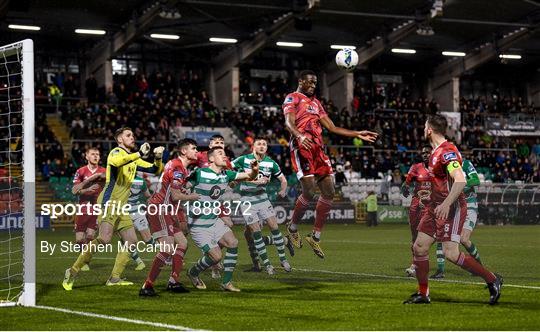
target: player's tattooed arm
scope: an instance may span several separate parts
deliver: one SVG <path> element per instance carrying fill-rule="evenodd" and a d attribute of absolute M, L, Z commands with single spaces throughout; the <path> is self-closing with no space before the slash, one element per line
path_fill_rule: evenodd
<path fill-rule="evenodd" d="M 436 216 L 441 219 L 447 219 L 449 213 L 450 207 L 457 199 L 462 192 L 465 187 L 466 183 L 465 175 L 462 170 L 461 166 L 458 161 L 451 161 L 447 166 L 447 168 L 449 175 L 453 180 L 452 186 L 450 191 L 448 195 L 444 201 L 440 205 L 436 207 L 434 211 Z"/>
<path fill-rule="evenodd" d="M 73 195 L 80 195 L 84 194 L 88 192 L 93 192 L 93 191 L 98 189 L 100 185 L 96 182 L 104 182 L 106 178 L 106 173 L 96 173 L 83 181 L 73 186 L 72 191 Z"/>
<path fill-rule="evenodd" d="M 171 191 L 170 191 L 173 201 L 196 201 L 200 199 L 200 195 L 196 193 L 190 193 L 184 188 L 171 188 Z"/>
<path fill-rule="evenodd" d="M 307 149 L 311 149 L 313 142 L 312 140 L 299 131 L 297 127 L 296 126 L 296 116 L 294 112 L 289 113 L 285 114 L 285 123 L 286 127 L 291 134 L 298 142 L 301 146 Z"/>
<path fill-rule="evenodd" d="M 325 116 L 320 119 L 321 124 L 328 130 L 333 133 L 341 136 L 352 137 L 356 137 L 369 142 L 373 142 L 378 138 L 378 133 L 365 130 L 363 131 L 357 131 L 335 126 L 334 122 L 327 116 Z"/>

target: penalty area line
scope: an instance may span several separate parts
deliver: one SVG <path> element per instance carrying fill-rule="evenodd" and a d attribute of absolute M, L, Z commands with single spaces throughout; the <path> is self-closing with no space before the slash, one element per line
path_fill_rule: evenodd
<path fill-rule="evenodd" d="M 82 311 L 78 311 L 57 307 L 38 305 L 33 308 L 36 308 L 54 311 L 77 315 L 116 321 L 136 324 L 141 325 L 151 326 L 163 329 L 173 330 L 188 331 L 194 331 L 194 329 L 187 327 L 176 325 L 154 322 L 127 318 L 100 314 Z M 203 330 L 197 330 L 200 331 L 205 331 Z"/>
<path fill-rule="evenodd" d="M 343 275 L 361 276 L 365 277 L 382 278 L 388 279 L 409 280 L 415 280 L 414 278 L 410 277 L 396 276 L 379 274 L 375 274 L 355 272 L 345 272 L 325 270 L 310 269 L 296 268 L 292 268 L 295 270 L 305 272 L 314 272 L 330 274 Z M 485 285 L 485 283 L 481 282 L 466 281 L 447 279 L 430 279 L 430 281 L 450 283 L 466 284 L 475 285 Z M 540 290 L 540 286 L 517 285 L 511 284 L 504 284 L 503 287 L 520 288 L 525 289 L 529 289 Z"/>

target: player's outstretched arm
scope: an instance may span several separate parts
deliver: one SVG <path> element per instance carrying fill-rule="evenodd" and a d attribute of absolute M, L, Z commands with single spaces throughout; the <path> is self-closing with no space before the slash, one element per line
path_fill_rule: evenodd
<path fill-rule="evenodd" d="M 91 192 L 99 188 L 99 182 L 105 182 L 106 178 L 106 173 L 97 173 L 80 182 L 75 184 L 72 189 L 72 193 L 75 195 L 81 195 L 86 193 L 87 192 Z"/>
<path fill-rule="evenodd" d="M 250 171 L 246 172 L 237 173 L 236 178 L 233 180 L 238 181 L 253 180 L 257 178 L 259 171 L 259 166 L 258 162 L 255 160 L 251 162 L 250 167 L 251 167 Z"/>
<path fill-rule="evenodd" d="M 294 112 L 290 112 L 292 113 L 286 113 L 285 116 L 285 123 L 286 127 L 291 134 L 298 142 L 301 146 L 307 149 L 311 149 L 313 142 L 311 139 L 301 133 L 296 126 L 296 116 Z"/>
<path fill-rule="evenodd" d="M 320 118 L 321 124 L 328 130 L 333 133 L 339 135 L 349 137 L 357 137 L 365 141 L 373 142 L 378 138 L 378 133 L 366 130 L 362 131 L 357 131 L 335 126 L 332 120 L 327 116 Z"/>
<path fill-rule="evenodd" d="M 447 165 L 447 169 L 449 176 L 453 179 L 453 183 L 450 191 L 448 195 L 441 205 L 437 206 L 434 211 L 436 216 L 441 219 L 447 219 L 449 212 L 450 206 L 456 201 L 459 196 L 463 191 L 467 182 L 466 181 L 465 176 L 462 170 L 461 166 L 458 161 L 452 161 Z"/>

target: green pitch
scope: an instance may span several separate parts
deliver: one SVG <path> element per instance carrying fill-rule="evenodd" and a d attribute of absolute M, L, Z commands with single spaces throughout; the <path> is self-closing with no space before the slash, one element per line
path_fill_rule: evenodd
<path fill-rule="evenodd" d="M 205 291 L 192 290 L 189 294 L 170 294 L 163 291 L 168 274 L 168 268 L 161 275 L 156 288 L 160 296 L 156 298 L 138 298 L 138 289 L 144 280 L 150 264 L 150 255 L 144 255 L 148 268 L 142 272 L 136 272 L 131 262 L 124 275 L 136 285 L 128 287 L 105 287 L 104 284 L 112 267 L 114 254 L 96 256 L 89 272 L 82 272 L 71 293 L 64 291 L 61 285 L 64 270 L 76 259 L 74 254 L 37 255 L 38 287 L 37 301 L 39 305 L 165 324 L 171 328 L 186 328 L 216 330 L 355 330 L 361 329 L 440 330 L 536 330 L 540 325 L 540 262 L 537 257 L 540 246 L 540 226 L 479 227 L 472 236 L 486 265 L 504 276 L 505 284 L 499 306 L 487 306 L 489 294 L 483 285 L 473 283 L 483 281 L 447 263 L 447 282 L 431 282 L 432 305 L 414 306 L 401 304 L 416 288 L 415 280 L 404 278 L 404 270 L 410 263 L 409 231 L 407 225 L 384 225 L 369 229 L 361 225 L 327 225 L 321 242 L 327 257 L 323 260 L 316 257 L 308 247 L 297 250 L 297 255 L 289 260 L 295 269 L 290 275 L 279 269 L 276 276 L 243 272 L 249 265 L 249 256 L 239 227 L 234 227 L 241 244 L 239 264 L 233 281 L 243 292 L 236 294 L 220 292 L 218 283 L 207 273 L 203 277 L 209 289 Z M 15 308 L 0 308 L 1 326 L 3 330 L 83 330 L 110 329 L 133 330 L 166 329 L 155 325 L 144 325 L 39 309 Z M 44 239 L 54 243 L 74 239 L 71 231 L 38 231 L 38 242 Z M 189 267 L 201 255 L 191 242 L 186 260 Z M 268 250 L 275 267 L 279 266 L 275 247 Z M 432 270 L 436 267 L 435 256 L 432 252 L 431 259 Z M 303 226 L 300 230 L 305 234 L 310 228 Z"/>

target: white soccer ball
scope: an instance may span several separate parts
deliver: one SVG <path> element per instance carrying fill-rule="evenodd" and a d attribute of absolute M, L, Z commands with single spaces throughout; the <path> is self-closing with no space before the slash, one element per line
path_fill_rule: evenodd
<path fill-rule="evenodd" d="M 358 53 L 354 50 L 348 48 L 344 48 L 339 51 L 336 55 L 335 60 L 338 67 L 345 70 L 350 71 L 354 70 L 354 69 L 357 65 L 359 60 Z"/>

